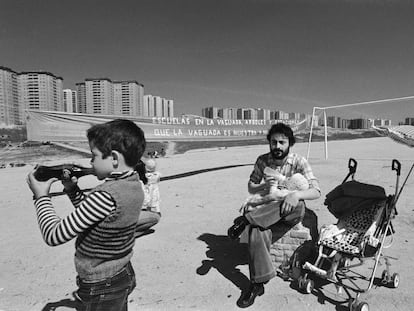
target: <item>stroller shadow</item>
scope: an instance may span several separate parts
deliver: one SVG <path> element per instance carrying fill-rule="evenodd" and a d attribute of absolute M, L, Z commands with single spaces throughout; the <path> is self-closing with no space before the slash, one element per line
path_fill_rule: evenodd
<path fill-rule="evenodd" d="M 349 302 L 351 298 L 355 298 L 355 295 L 351 295 L 345 291 L 347 290 L 342 289 L 342 293 L 337 292 L 338 289 L 335 284 L 327 280 L 321 278 L 312 278 L 314 281 L 314 288 L 311 294 L 316 297 L 318 303 L 322 305 L 328 303 L 334 306 L 336 311 L 349 311 Z M 373 287 L 387 287 L 392 288 L 391 284 L 383 284 L 381 278 L 375 277 L 373 283 Z M 296 282 L 295 280 L 290 282 L 290 288 L 304 295 L 309 295 L 304 293 L 298 286 L 297 280 Z M 356 276 L 352 278 L 355 282 L 360 278 Z M 329 285 L 330 289 L 327 289 Z"/>
<path fill-rule="evenodd" d="M 230 240 L 227 236 L 211 234 L 212 233 L 204 233 L 198 237 L 198 240 L 205 242 L 208 248 L 205 255 L 210 259 L 203 260 L 200 267 L 198 267 L 196 271 L 198 275 L 205 275 L 209 272 L 211 268 L 215 269 L 240 289 L 244 290 L 248 288 L 250 284 L 249 278 L 242 273 L 237 267 L 239 265 L 244 265 L 248 263 L 248 257 L 247 244 L 242 243 Z"/>
<path fill-rule="evenodd" d="M 328 303 L 334 306 L 336 311 L 349 311 L 348 300 L 344 297 L 340 297 L 334 298 L 329 296 L 327 291 L 323 290 L 326 285 L 330 285 L 335 286 L 328 281 L 321 279 L 316 278 L 314 281 L 314 288 L 311 295 L 315 296 L 319 304 L 324 305 Z M 303 295 L 309 295 L 302 292 L 298 285 L 297 281 L 290 281 L 290 288 L 294 290 Z"/>

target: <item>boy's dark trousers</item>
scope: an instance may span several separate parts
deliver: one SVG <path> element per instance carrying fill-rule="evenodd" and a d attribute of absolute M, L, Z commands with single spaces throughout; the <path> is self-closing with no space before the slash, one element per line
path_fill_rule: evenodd
<path fill-rule="evenodd" d="M 83 282 L 80 278 L 77 278 L 78 291 L 76 293 L 76 297 L 79 303 L 79 307 L 77 307 L 77 311 L 127 311 L 128 296 L 136 286 L 135 274 L 130 262 L 123 269 L 114 276 L 105 280 L 91 283 L 87 282 Z"/>

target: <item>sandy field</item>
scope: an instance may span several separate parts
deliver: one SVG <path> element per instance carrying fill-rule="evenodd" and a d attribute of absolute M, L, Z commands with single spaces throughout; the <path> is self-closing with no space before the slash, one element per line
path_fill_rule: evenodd
<path fill-rule="evenodd" d="M 268 150 L 267 145 L 195 150 L 158 159 L 159 170 L 165 176 L 205 169 L 204 172 L 161 182 L 162 210 L 161 222 L 155 227 L 155 232 L 137 239 L 132 262 L 137 276 L 137 286 L 129 298 L 129 310 L 238 310 L 236 303 L 241 290 L 248 286 L 248 270 L 245 244 L 230 241 L 226 236 L 227 229 L 238 214 L 238 209 L 247 194 L 247 181 L 256 157 Z M 42 240 L 35 216 L 31 193 L 25 182 L 25 176 L 34 166 L 28 165 L 23 167 L 5 168 L 0 171 L 1 194 L 0 199 L 0 250 L 0 311 L 74 310 L 72 292 L 76 289 L 73 259 L 74 241 L 55 247 L 49 247 Z M 306 204 L 318 217 L 318 226 L 334 223 L 335 219 L 323 204 L 325 195 L 343 180 L 348 172 L 348 160 L 351 156 L 359 162 L 355 178 L 359 181 L 383 186 L 388 194 L 395 193 L 396 177 L 395 172 L 391 170 L 391 159 L 398 159 L 402 163 L 401 186 L 414 160 L 414 150 L 384 137 L 328 142 L 329 158 L 325 160 L 323 143 L 312 143 L 309 161 L 321 183 L 322 197 Z M 361 297 L 368 302 L 372 311 L 413 310 L 414 298 L 412 291 L 414 280 L 414 271 L 412 267 L 414 231 L 414 176 L 410 176 L 397 204 L 399 214 L 394 221 L 395 234 L 391 246 L 383 251 L 393 257 L 391 270 L 401 275 L 401 285 L 395 289 L 377 285 Z M 332 284 L 318 288 L 308 295 L 301 292 L 290 282 L 277 277 L 266 285 L 264 294 L 247 310 L 347 310 L 346 296 L 338 294 Z M 64 195 L 52 198 L 59 214 L 63 216 L 73 208 Z M 93 175 L 80 179 L 80 186 L 86 188 L 96 186 L 98 182 Z M 294 145 L 293 151 L 305 155 L 307 151 L 307 143 Z M 242 165 L 237 167 L 218 170 L 207 170 L 228 165 Z M 62 186 L 57 182 L 52 190 L 61 192 Z M 379 269 L 379 276 L 385 267 L 381 265 Z"/>

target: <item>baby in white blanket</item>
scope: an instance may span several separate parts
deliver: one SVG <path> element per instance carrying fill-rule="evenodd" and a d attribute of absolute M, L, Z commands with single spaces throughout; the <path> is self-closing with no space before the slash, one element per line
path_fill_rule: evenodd
<path fill-rule="evenodd" d="M 264 204 L 273 201 L 283 201 L 286 196 L 291 193 L 300 190 L 306 190 L 309 188 L 309 184 L 306 178 L 302 174 L 298 173 L 295 174 L 290 177 L 286 177 L 276 170 L 269 167 L 264 168 L 264 175 L 275 177 L 276 183 L 269 189 L 268 193 L 262 194 L 250 194 L 240 208 L 240 212 L 244 213 L 252 210 L 258 208 Z"/>

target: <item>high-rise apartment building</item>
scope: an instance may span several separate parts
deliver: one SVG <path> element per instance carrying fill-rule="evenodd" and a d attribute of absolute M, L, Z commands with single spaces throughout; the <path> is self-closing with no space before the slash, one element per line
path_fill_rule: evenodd
<path fill-rule="evenodd" d="M 154 116 L 161 117 L 163 116 L 163 99 L 159 96 L 154 96 Z"/>
<path fill-rule="evenodd" d="M 163 97 L 163 113 L 162 111 L 163 116 L 173 117 L 174 116 L 173 105 L 173 100 L 164 99 Z"/>
<path fill-rule="evenodd" d="M 209 117 L 210 113 L 210 109 L 212 108 L 208 107 L 204 107 L 206 108 L 202 108 L 202 117 L 209 118 L 211 117 Z"/>
<path fill-rule="evenodd" d="M 154 116 L 154 97 L 151 95 L 144 95 L 143 115 L 143 116 L 147 117 L 150 116 Z"/>
<path fill-rule="evenodd" d="M 78 112 L 92 114 L 98 114 L 132 116 L 142 116 L 144 112 L 143 102 L 144 86 L 136 81 L 113 81 L 108 78 L 89 78 L 82 82 L 76 84 L 78 103 Z"/>
<path fill-rule="evenodd" d="M 77 107 L 76 111 L 79 113 L 86 113 L 86 89 L 85 82 L 80 82 L 82 83 L 76 83 L 77 101 Z"/>
<path fill-rule="evenodd" d="M 341 119 L 340 117 L 332 116 L 328 116 L 327 119 L 327 126 L 328 126 L 332 128 L 340 128 L 342 123 L 341 124 Z"/>
<path fill-rule="evenodd" d="M 352 119 L 348 121 L 350 121 L 349 124 L 348 128 L 351 129 L 367 129 L 369 127 L 368 120 L 369 119 L 364 119 L 358 118 L 360 119 Z"/>
<path fill-rule="evenodd" d="M 267 109 L 258 108 L 257 110 L 256 108 L 257 114 L 257 119 L 262 120 L 270 120 L 270 111 L 271 110 Z"/>
<path fill-rule="evenodd" d="M 348 119 L 342 119 L 341 122 L 341 128 L 345 128 L 343 129 L 349 128 L 350 124 L 350 120 Z M 315 117 L 317 117 L 316 115 Z"/>
<path fill-rule="evenodd" d="M 243 112 L 243 119 L 248 120 L 253 120 L 257 119 L 257 110 L 252 108 L 245 108 Z"/>
<path fill-rule="evenodd" d="M 34 71 L 18 73 L 6 67 L 0 67 L 0 123 L 11 125 L 20 125 L 25 122 L 24 115 L 24 109 L 31 109 L 53 111 L 63 111 L 63 93 L 62 91 L 63 79 L 49 72 L 41 71 Z"/>
<path fill-rule="evenodd" d="M 64 89 L 63 92 L 63 108 L 65 112 L 77 112 L 78 110 L 78 106 L 77 91 L 69 89 Z"/>
<path fill-rule="evenodd" d="M 223 108 L 222 111 L 222 118 L 225 119 L 237 119 L 237 109 L 235 108 Z"/>
<path fill-rule="evenodd" d="M 391 126 L 391 120 L 387 119 L 374 119 L 369 121 L 375 126 Z"/>
<path fill-rule="evenodd" d="M 143 106 L 143 116 L 148 117 L 155 117 L 153 116 L 162 117 L 173 117 L 174 115 L 174 105 L 173 100 L 166 99 L 159 96 L 155 96 L 148 94 L 149 95 L 144 95 Z"/>
<path fill-rule="evenodd" d="M 89 79 L 85 79 L 86 108 L 86 114 L 102 114 L 109 115 L 114 114 L 114 91 L 113 84 L 111 80 L 107 78 L 98 78 L 94 79 L 93 78 Z"/>
<path fill-rule="evenodd" d="M 288 113 L 281 111 L 275 111 L 274 114 L 274 119 L 279 120 L 288 120 L 289 118 L 289 113 Z"/>
<path fill-rule="evenodd" d="M 414 125 L 414 118 L 412 117 L 410 118 L 405 118 L 405 125 Z"/>
<path fill-rule="evenodd" d="M 289 120 L 297 122 L 301 121 L 306 120 L 307 124 L 310 124 L 310 116 L 304 113 L 289 113 L 281 111 L 270 111 L 270 109 L 258 108 L 227 108 L 207 107 L 202 109 L 202 116 L 206 118 L 218 118 L 238 120 Z"/>
<path fill-rule="evenodd" d="M 288 118 L 291 120 L 303 120 L 305 118 L 304 114 L 295 112 L 292 112 L 288 113 Z"/>
<path fill-rule="evenodd" d="M 31 71 L 27 72 L 21 72 L 18 77 L 19 91 L 19 105 L 22 105 L 23 109 L 31 109 L 49 111 L 63 111 L 63 78 L 56 76 L 50 72 L 36 71 Z"/>
<path fill-rule="evenodd" d="M 18 97 L 18 73 L 8 68 L 0 66 L 0 124 L 10 125 L 23 124 L 23 117 L 22 110 L 19 106 Z"/>
<path fill-rule="evenodd" d="M 117 115 L 142 116 L 143 110 L 143 100 L 144 86 L 136 81 L 113 81 L 114 93 L 114 113 Z"/>
<path fill-rule="evenodd" d="M 203 117 L 212 119 L 219 118 L 219 108 L 215 107 L 207 107 L 202 109 L 202 115 Z"/>
<path fill-rule="evenodd" d="M 243 120 L 245 115 L 245 112 L 244 114 L 245 109 L 243 108 L 238 108 L 236 111 L 236 115 L 237 119 Z"/>

